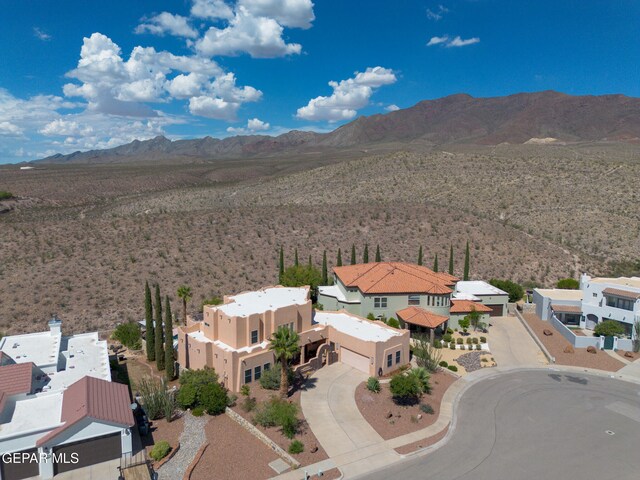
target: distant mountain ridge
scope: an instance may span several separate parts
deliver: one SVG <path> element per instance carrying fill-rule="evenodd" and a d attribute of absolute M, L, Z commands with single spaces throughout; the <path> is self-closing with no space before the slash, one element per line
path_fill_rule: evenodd
<path fill-rule="evenodd" d="M 182 161 L 227 159 L 301 153 L 312 150 L 363 147 L 375 144 L 409 142 L 418 140 L 436 145 L 461 143 L 487 145 L 506 143 L 520 144 L 541 138 L 541 143 L 591 141 L 627 141 L 640 142 L 640 99 L 623 95 L 573 96 L 553 91 L 522 93 L 501 97 L 475 98 L 466 94 L 457 94 L 434 100 L 425 100 L 411 107 L 384 114 L 363 116 L 328 133 L 323 134 L 295 130 L 276 137 L 263 135 L 237 136 L 220 139 L 205 137 L 201 139 L 172 141 L 162 136 L 143 141 L 136 140 L 128 144 L 109 149 L 54 155 L 38 161 L 42 163 L 118 163 L 160 161 Z"/>

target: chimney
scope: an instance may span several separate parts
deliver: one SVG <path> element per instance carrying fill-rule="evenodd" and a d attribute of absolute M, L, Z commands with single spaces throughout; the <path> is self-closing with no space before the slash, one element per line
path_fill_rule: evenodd
<path fill-rule="evenodd" d="M 58 318 L 56 314 L 53 314 L 51 320 L 49 320 L 48 324 L 51 334 L 61 334 L 61 325 L 62 321 Z"/>

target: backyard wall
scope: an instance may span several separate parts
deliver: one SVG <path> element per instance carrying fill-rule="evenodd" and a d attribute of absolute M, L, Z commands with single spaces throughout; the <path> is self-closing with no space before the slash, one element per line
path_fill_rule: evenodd
<path fill-rule="evenodd" d="M 601 337 L 595 337 L 577 336 L 567 327 L 559 321 L 554 314 L 549 320 L 556 330 L 576 348 L 586 348 L 590 346 L 593 346 L 599 349 L 601 344 Z"/>

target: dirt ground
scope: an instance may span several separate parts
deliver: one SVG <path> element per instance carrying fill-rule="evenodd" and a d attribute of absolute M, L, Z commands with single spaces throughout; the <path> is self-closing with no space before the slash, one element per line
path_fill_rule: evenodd
<path fill-rule="evenodd" d="M 616 353 L 626 360 L 629 361 L 634 361 L 640 358 L 640 353 L 636 352 L 627 352 L 623 350 L 617 350 Z M 631 358 L 625 357 L 625 353 L 630 353 L 633 357 Z"/>
<path fill-rule="evenodd" d="M 437 372 L 431 376 L 431 384 L 432 390 L 430 394 L 423 395 L 419 403 L 415 405 L 407 406 L 398 405 L 393 402 L 388 383 L 381 384 L 381 391 L 376 394 L 366 389 L 366 382 L 361 383 L 356 390 L 356 403 L 362 415 L 383 439 L 389 439 L 419 430 L 435 423 L 438 417 L 442 398 L 447 389 L 457 378 L 445 372 Z M 426 414 L 420 410 L 420 404 L 429 404 L 434 409 L 434 414 Z M 387 419 L 388 413 L 392 413 L 392 417 Z M 421 419 L 417 419 L 417 415 L 422 415 Z"/>
<path fill-rule="evenodd" d="M 625 364 L 617 360 L 606 353 L 599 350 L 594 354 L 588 352 L 583 348 L 576 348 L 573 354 L 563 352 L 564 348 L 571 345 L 561 334 L 557 332 L 549 322 L 545 322 L 532 313 L 523 314 L 523 317 L 539 339 L 545 346 L 549 352 L 556 360 L 556 364 L 598 369 L 608 371 L 616 371 L 623 367 Z M 543 333 L 544 329 L 552 330 L 553 335 L 547 337 Z"/>
<path fill-rule="evenodd" d="M 153 446 L 160 441 L 165 440 L 174 448 L 178 442 L 184 428 L 184 417 L 179 416 L 169 423 L 164 419 L 160 419 L 151 421 L 150 435 L 145 436 L 141 436 L 142 443 L 148 454 L 153 447 Z"/>
<path fill-rule="evenodd" d="M 264 480 L 276 475 L 275 471 L 268 466 L 270 462 L 279 458 L 273 451 L 226 415 L 212 416 L 205 428 L 207 439 L 210 444 L 202 456 L 191 475 L 192 480 L 238 480 L 253 479 Z"/>

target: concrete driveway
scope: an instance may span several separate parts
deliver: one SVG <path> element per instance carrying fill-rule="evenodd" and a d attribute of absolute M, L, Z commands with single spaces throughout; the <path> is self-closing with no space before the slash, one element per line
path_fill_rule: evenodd
<path fill-rule="evenodd" d="M 506 317 L 492 317 L 490 320 L 491 325 L 488 336 L 489 347 L 498 366 L 513 367 L 529 366 L 539 364 L 547 364 L 546 358 L 524 327 L 516 317 L 504 316 Z"/>
<path fill-rule="evenodd" d="M 337 363 L 318 370 L 313 376 L 313 381 L 310 387 L 301 393 L 301 406 L 308 423 L 320 443 L 331 458 L 382 442 L 382 438 L 368 423 L 360 413 L 355 402 L 355 391 L 358 384 L 367 379 L 367 375 L 351 367 L 341 363 Z"/>
<path fill-rule="evenodd" d="M 630 376 L 640 380 L 640 359 L 627 365 L 618 371 L 618 374 L 622 374 Z"/>

